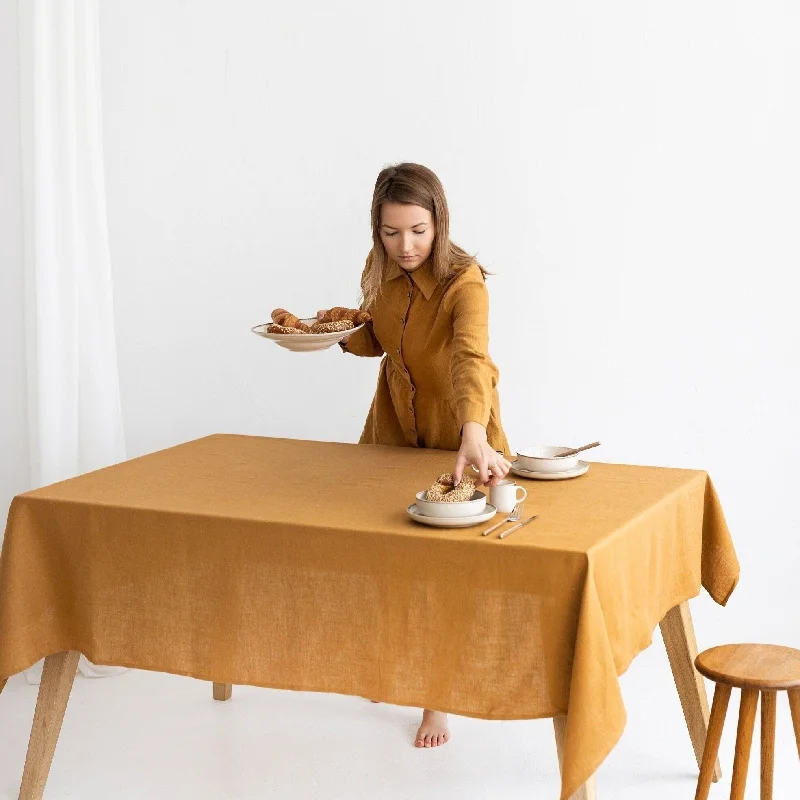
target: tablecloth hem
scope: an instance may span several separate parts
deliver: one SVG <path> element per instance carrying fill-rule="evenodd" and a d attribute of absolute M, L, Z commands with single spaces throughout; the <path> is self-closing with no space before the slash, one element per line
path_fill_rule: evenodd
<path fill-rule="evenodd" d="M 617 734 L 606 753 L 592 765 L 588 780 L 595 775 L 600 767 L 619 742 L 624 731 L 625 724 L 624 724 Z M 562 783 L 561 794 L 559 800 L 568 800 L 586 783 L 585 779 L 582 783 L 575 785 L 565 785 L 562 778 Z"/>
<path fill-rule="evenodd" d="M 417 700 L 402 701 L 364 690 L 347 691 L 342 688 L 316 688 L 297 684 L 273 682 L 267 683 L 248 682 L 236 677 L 225 676 L 221 677 L 195 671 L 173 668 L 167 669 L 118 658 L 106 658 L 78 648 L 65 647 L 50 653 L 42 654 L 5 677 L 0 677 L 0 686 L 4 686 L 9 678 L 26 670 L 48 655 L 69 650 L 77 650 L 91 662 L 99 666 L 113 666 L 176 675 L 203 681 L 286 691 L 295 691 L 334 694 L 357 697 L 366 697 L 387 704 L 413 708 L 421 708 L 426 707 L 454 715 L 490 721 L 507 721 L 547 719 L 566 714 L 566 710 L 561 708 L 548 709 L 546 712 L 528 713 L 516 715 L 501 715 L 490 712 L 481 712 L 451 707 L 434 707 Z"/>

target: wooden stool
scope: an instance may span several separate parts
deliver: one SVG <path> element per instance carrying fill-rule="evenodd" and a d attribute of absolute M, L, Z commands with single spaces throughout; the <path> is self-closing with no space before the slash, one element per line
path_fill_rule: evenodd
<path fill-rule="evenodd" d="M 730 799 L 743 800 L 744 795 L 759 692 L 762 699 L 761 726 L 761 800 L 771 800 L 773 787 L 774 746 L 777 691 L 787 690 L 797 745 L 800 755 L 800 650 L 776 645 L 738 644 L 715 647 L 703 652 L 695 659 L 695 666 L 702 675 L 714 681 L 716 685 L 695 800 L 707 800 L 732 687 L 742 688 Z"/>

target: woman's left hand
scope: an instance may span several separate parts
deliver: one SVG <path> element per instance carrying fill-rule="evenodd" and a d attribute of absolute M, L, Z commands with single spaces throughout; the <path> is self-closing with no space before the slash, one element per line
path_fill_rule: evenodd
<path fill-rule="evenodd" d="M 475 422 L 466 422 L 462 430 L 462 441 L 456 461 L 453 477 L 456 484 L 462 479 L 464 469 L 473 464 L 478 471 L 481 483 L 489 486 L 493 486 L 500 482 L 510 471 L 510 462 L 494 450 L 487 442 L 486 431 L 483 426 Z"/>

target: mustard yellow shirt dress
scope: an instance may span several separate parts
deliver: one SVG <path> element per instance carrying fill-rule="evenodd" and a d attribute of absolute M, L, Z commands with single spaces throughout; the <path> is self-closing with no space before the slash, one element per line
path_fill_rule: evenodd
<path fill-rule="evenodd" d="M 483 276 L 477 264 L 472 263 L 443 286 L 437 282 L 427 263 L 409 272 L 390 259 L 380 295 L 368 309 L 373 320 L 350 337 L 342 350 L 363 357 L 382 357 L 376 391 L 359 443 L 458 450 L 461 444 L 461 427 L 468 421 L 478 422 L 486 428 L 489 445 L 509 456 L 511 452 L 501 422 L 497 385 L 500 373 L 488 354 L 488 294 Z"/>

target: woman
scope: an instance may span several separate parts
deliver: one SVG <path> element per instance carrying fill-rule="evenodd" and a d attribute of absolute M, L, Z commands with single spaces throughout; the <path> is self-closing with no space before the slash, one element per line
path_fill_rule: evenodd
<path fill-rule="evenodd" d="M 362 307 L 370 312 L 373 321 L 339 343 L 344 351 L 360 356 L 382 356 L 377 389 L 359 443 L 433 448 L 458 451 L 453 471 L 454 481 L 459 482 L 467 465 L 474 465 L 483 483 L 493 486 L 507 475 L 511 465 L 502 454 L 511 453 L 500 421 L 497 368 L 488 355 L 488 296 L 485 284 L 486 271 L 467 253 L 449 240 L 449 213 L 442 184 L 432 171 L 418 164 L 404 163 L 382 170 L 376 182 L 371 209 L 373 245 L 361 279 Z M 446 713 L 425 709 L 415 743 L 419 747 L 434 747 L 449 741 Z"/>

